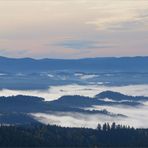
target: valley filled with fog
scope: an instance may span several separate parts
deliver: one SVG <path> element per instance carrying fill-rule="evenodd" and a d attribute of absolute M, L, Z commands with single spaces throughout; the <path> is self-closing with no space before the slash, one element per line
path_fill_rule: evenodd
<path fill-rule="evenodd" d="M 127 118 L 117 117 L 111 117 L 103 115 L 85 115 L 77 113 L 65 113 L 49 114 L 39 113 L 33 115 L 40 121 L 47 124 L 54 124 L 71 127 L 71 126 L 82 127 L 88 127 L 95 128 L 98 123 L 104 124 L 102 123 L 107 122 L 111 123 L 114 122 L 125 125 L 131 125 L 135 127 L 146 128 L 148 127 L 148 122 L 147 118 L 148 112 L 148 102 L 144 102 L 144 105 L 135 106 L 117 105 L 107 106 L 109 105 L 98 106 L 94 106 L 90 108 L 86 108 L 84 109 L 91 110 L 96 110 L 105 109 L 110 112 L 115 113 L 126 115 L 127 115 Z M 106 86 L 88 85 L 84 86 L 80 85 L 73 84 L 75 85 L 59 86 L 51 87 L 51 91 L 50 89 L 48 90 L 50 98 L 55 99 L 56 99 L 64 95 L 79 95 L 92 97 L 97 94 L 104 91 L 109 90 L 120 92 L 124 94 L 135 96 L 148 96 L 148 85 L 137 85 L 121 86 L 115 87 L 117 86 Z M 48 98 L 48 93 L 46 95 Z"/>
<path fill-rule="evenodd" d="M 148 78 L 147 80 L 148 73 L 122 73 L 118 72 L 112 73 L 101 73 L 83 72 L 61 71 L 53 71 L 51 72 L 29 73 L 1 73 L 0 76 L 1 83 L 0 86 L 0 96 L 12 96 L 23 95 L 39 97 L 43 98 L 47 101 L 52 101 L 57 100 L 63 96 L 73 96 L 78 95 L 92 98 L 96 95 L 102 92 L 109 90 L 115 92 L 119 92 L 125 95 L 132 96 L 148 96 Z M 47 124 L 54 124 L 63 126 L 74 127 L 87 127 L 96 128 L 97 124 L 107 122 L 111 123 L 113 122 L 130 125 L 136 127 L 148 127 L 147 117 L 148 111 L 148 100 L 146 101 L 141 100 L 139 104 L 135 106 L 122 104 L 125 100 L 115 101 L 117 103 L 121 102 L 121 104 L 116 104 L 108 105 L 108 102 L 115 102 L 109 98 L 105 98 L 104 100 L 106 103 L 102 105 L 93 105 L 90 107 L 81 107 L 85 110 L 90 111 L 96 110 L 94 111 L 106 110 L 113 114 L 121 114 L 127 117 L 119 116 L 113 116 L 97 113 L 99 114 L 87 114 L 82 112 L 60 111 L 40 112 L 33 113 L 29 113 L 34 119 L 42 123 Z"/>
<path fill-rule="evenodd" d="M 148 96 L 148 84 L 140 85 L 136 85 L 118 86 L 114 86 L 96 85 L 84 85 L 72 84 L 70 85 L 51 86 L 47 89 L 43 90 L 16 90 L 4 89 L 0 90 L 0 96 L 8 96 L 22 95 L 26 95 L 40 97 L 44 98 L 46 101 L 50 101 L 55 100 L 61 97 L 61 96 L 70 95 L 76 95 L 87 96 L 92 97 L 99 93 L 107 90 L 116 91 L 127 95 L 138 96 Z"/>

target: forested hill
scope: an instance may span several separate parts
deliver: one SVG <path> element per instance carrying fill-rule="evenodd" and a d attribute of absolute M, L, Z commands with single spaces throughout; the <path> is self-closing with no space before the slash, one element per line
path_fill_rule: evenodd
<path fill-rule="evenodd" d="M 105 123 L 103 126 L 98 125 L 98 127 L 96 130 L 83 128 L 66 128 L 47 125 L 49 126 L 42 125 L 34 126 L 32 125 L 27 127 L 11 126 L 1 126 L 0 129 L 0 147 L 88 147 L 92 148 L 109 147 L 148 147 L 148 129 L 136 129 L 125 126 L 117 125 L 114 123 L 110 126 L 111 125 Z"/>
<path fill-rule="evenodd" d="M 125 57 L 117 58 L 113 57 L 97 58 L 76 59 L 71 59 L 67 60 L 63 59 L 42 59 L 38 60 L 29 58 L 24 58 L 16 59 L 10 58 L 0 57 L 0 72 L 37 72 L 41 71 L 58 70 L 65 70 L 80 71 L 84 71 L 103 72 L 148 72 L 148 66 L 147 68 L 148 62 L 148 57 Z"/>
<path fill-rule="evenodd" d="M 113 100 L 116 101 L 128 101 L 126 100 L 131 101 L 147 101 L 148 99 L 148 97 L 144 96 L 129 96 L 118 92 L 110 91 L 104 91 L 100 93 L 95 96 L 95 98 L 102 99 L 108 98 Z"/>

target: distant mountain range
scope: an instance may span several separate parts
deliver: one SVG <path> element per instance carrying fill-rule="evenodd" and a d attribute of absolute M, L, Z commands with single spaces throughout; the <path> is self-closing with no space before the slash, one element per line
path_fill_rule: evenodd
<path fill-rule="evenodd" d="M 122 57 L 118 58 L 114 57 L 94 58 L 78 59 L 38 59 L 40 60 L 29 58 L 24 58 L 16 59 L 12 58 L 0 57 L 0 72 L 11 72 L 9 73 L 16 72 L 34 72 L 59 70 L 59 71 L 62 70 L 80 71 L 105 72 L 148 72 L 148 57 Z"/>

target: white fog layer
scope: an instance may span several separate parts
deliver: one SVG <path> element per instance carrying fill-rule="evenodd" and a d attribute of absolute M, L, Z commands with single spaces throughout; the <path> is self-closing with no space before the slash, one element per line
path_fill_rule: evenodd
<path fill-rule="evenodd" d="M 106 105 L 104 106 L 94 106 L 90 108 L 82 108 L 84 109 L 91 110 L 95 109 L 96 110 L 101 110 L 105 109 L 109 112 L 117 114 L 121 114 L 127 116 L 126 118 L 122 117 L 113 116 L 109 116 L 101 114 L 85 114 L 81 113 L 63 112 L 38 113 L 32 114 L 34 118 L 43 123 L 48 124 L 54 124 L 63 126 L 74 127 L 85 127 L 96 128 L 97 124 L 99 123 L 104 124 L 102 123 L 107 122 L 111 123 L 114 122 L 122 124 L 131 125 L 135 127 L 148 127 L 148 121 L 147 117 L 148 113 L 148 102 L 144 102 L 144 105 L 140 105 L 137 107 L 113 105 L 111 106 Z M 46 90 L 28 90 L 24 91 L 20 90 L 12 90 L 4 89 L 0 91 L 0 96 L 24 95 L 35 96 L 45 98 L 46 101 L 50 101 L 55 100 L 65 95 L 77 95 L 93 97 L 101 92 L 108 90 L 114 91 L 122 93 L 126 95 L 139 96 L 148 96 L 148 85 L 135 85 L 123 86 L 113 87 L 109 86 L 91 85 L 84 85 L 72 84 L 74 85 L 70 85 L 52 86 Z M 114 102 L 115 101 L 108 98 L 107 98 L 103 100 L 107 102 L 109 102 L 107 101 Z"/>
<path fill-rule="evenodd" d="M 57 99 L 62 96 L 67 95 L 79 95 L 93 97 L 97 94 L 101 93 L 100 92 L 108 90 L 115 91 L 128 95 L 137 96 L 148 96 L 148 85 L 136 85 L 120 86 L 114 87 L 116 86 L 109 86 L 91 85 L 80 85 L 74 84 L 72 85 L 67 85 L 55 86 L 51 86 L 49 89 L 45 90 L 25 90 L 27 91 L 21 90 L 8 90 L 6 89 L 0 90 L 0 96 L 5 96 L 20 95 L 25 95 L 36 96 L 45 98 L 46 101 L 49 101 Z"/>

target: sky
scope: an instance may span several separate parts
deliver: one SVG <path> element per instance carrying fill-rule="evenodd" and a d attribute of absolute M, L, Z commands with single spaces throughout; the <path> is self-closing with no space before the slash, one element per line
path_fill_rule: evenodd
<path fill-rule="evenodd" d="M 0 0 L 0 56 L 13 57 L 19 58 L 21 57 L 44 58 L 53 58 L 70 59 L 92 57 L 103 57 L 114 56 L 118 57 L 123 56 L 148 56 L 148 0 Z"/>

